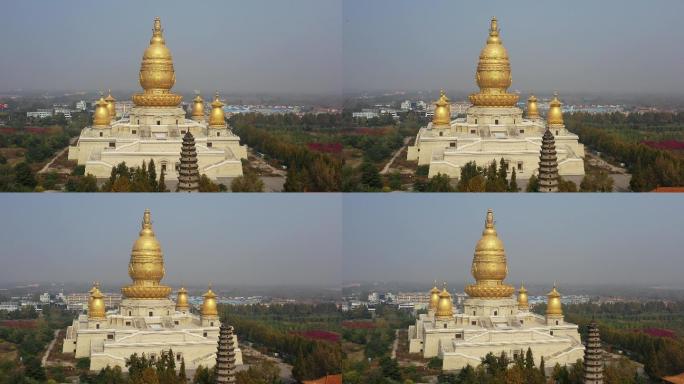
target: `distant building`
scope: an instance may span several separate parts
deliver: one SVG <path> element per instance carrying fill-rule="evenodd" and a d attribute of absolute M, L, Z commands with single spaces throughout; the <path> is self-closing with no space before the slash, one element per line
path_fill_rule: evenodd
<path fill-rule="evenodd" d="M 40 118 L 40 119 L 52 116 L 53 114 L 53 110 L 51 109 L 38 109 L 37 111 L 29 112 L 26 113 L 27 118 Z"/>
<path fill-rule="evenodd" d="M 87 109 L 87 104 L 85 100 L 81 100 L 76 103 L 76 109 L 82 111 L 88 110 Z"/>
<path fill-rule="evenodd" d="M 50 302 L 50 295 L 48 292 L 44 292 L 46 293 L 41 294 L 39 300 L 41 303 L 45 304 L 49 304 Z"/>
<path fill-rule="evenodd" d="M 360 112 L 353 112 L 352 115 L 353 118 L 363 118 L 370 119 L 379 117 L 379 113 L 375 111 L 362 111 Z"/>
<path fill-rule="evenodd" d="M 413 109 L 412 102 L 409 100 L 405 100 L 407 101 L 402 102 L 400 106 L 401 110 L 407 111 Z"/>
<path fill-rule="evenodd" d="M 90 296 L 90 293 L 73 293 L 66 296 L 66 301 L 67 309 L 72 310 L 82 310 L 87 309 Z M 121 302 L 123 296 L 119 293 L 103 293 L 103 299 L 106 308 L 112 308 L 117 307 Z"/>

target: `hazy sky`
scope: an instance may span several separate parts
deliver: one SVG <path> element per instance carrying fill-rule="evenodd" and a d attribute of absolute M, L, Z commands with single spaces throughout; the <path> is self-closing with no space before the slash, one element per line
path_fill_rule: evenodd
<path fill-rule="evenodd" d="M 87 282 L 99 280 L 109 284 L 130 282 L 127 271 L 131 248 L 138 235 L 144 209 L 151 208 L 154 229 L 164 251 L 167 284 L 201 285 L 211 282 L 217 285 L 312 285 L 339 286 L 341 262 L 341 199 L 334 194 L 322 195 L 311 194 L 303 195 L 265 194 L 244 195 L 206 194 L 189 196 L 185 194 L 152 195 L 130 194 L 126 195 L 90 194 L 1 194 L 0 209 L 4 218 L 0 222 L 0 282 Z"/>
<path fill-rule="evenodd" d="M 522 1 L 384 0 L 344 0 L 344 85 L 346 90 L 405 89 L 435 89 L 444 88 L 461 91 L 475 90 L 476 86 L 474 78 L 479 53 L 486 41 L 490 18 L 497 15 L 503 40 L 512 62 L 513 89 L 541 92 L 557 89 L 561 92 L 683 92 L 684 78 L 681 74 L 684 61 L 682 16 L 684 12 L 684 2 L 680 0 L 639 1 L 631 0 Z"/>
<path fill-rule="evenodd" d="M 104 89 L 128 90 L 139 89 L 138 72 L 143 52 L 148 45 L 155 15 L 161 17 L 167 43 L 173 55 L 177 78 L 176 89 L 186 91 L 197 89 L 210 93 L 217 89 L 227 92 L 310 93 L 339 94 L 341 87 L 341 0 L 257 0 L 243 1 L 213 0 L 193 1 L 171 0 L 125 0 L 92 2 L 87 0 L 53 1 L 26 0 L 3 2 L 0 34 L 3 38 L 0 65 L 0 90 L 20 88 L 27 90 L 81 90 Z"/>
<path fill-rule="evenodd" d="M 680 286 L 684 260 L 682 252 L 682 232 L 684 217 L 680 196 L 612 194 L 514 195 L 497 194 L 365 195 L 346 194 L 344 198 L 343 255 L 343 275 L 345 281 L 387 281 L 431 283 L 434 279 L 450 281 L 461 287 L 466 280 L 471 281 L 470 269 L 475 246 L 482 234 L 487 208 L 494 209 L 497 231 L 504 244 L 508 259 L 509 275 L 507 281 L 516 285 L 522 280 L 532 283 L 550 283 L 557 279 L 560 285 L 583 284 L 676 284 Z"/>

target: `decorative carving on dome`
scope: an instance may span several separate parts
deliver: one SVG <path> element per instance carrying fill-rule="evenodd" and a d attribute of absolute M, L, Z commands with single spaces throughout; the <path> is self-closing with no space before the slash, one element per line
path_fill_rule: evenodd
<path fill-rule="evenodd" d="M 159 107 L 176 107 L 180 104 L 182 100 L 182 96 L 180 95 L 169 93 L 163 94 L 143 93 L 133 94 L 132 99 L 136 106 Z"/>

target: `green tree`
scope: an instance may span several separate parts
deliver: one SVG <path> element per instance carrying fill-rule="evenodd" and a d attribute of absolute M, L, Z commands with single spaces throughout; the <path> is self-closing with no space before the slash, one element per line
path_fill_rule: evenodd
<path fill-rule="evenodd" d="M 361 184 L 369 189 L 381 189 L 383 186 L 378 170 L 373 163 L 368 161 L 364 161 L 361 166 Z"/>
<path fill-rule="evenodd" d="M 451 192 L 455 190 L 451 186 L 449 177 L 445 174 L 437 174 L 430 179 L 424 192 Z"/>
<path fill-rule="evenodd" d="M 251 172 L 246 172 L 243 176 L 239 176 L 233 179 L 231 183 L 231 192 L 263 192 L 264 188 L 264 183 L 255 173 Z"/>
<path fill-rule="evenodd" d="M 32 189 L 36 187 L 37 183 L 34 173 L 26 162 L 22 162 L 17 164 L 14 168 L 15 180 L 16 183 L 24 187 L 30 188 Z"/>

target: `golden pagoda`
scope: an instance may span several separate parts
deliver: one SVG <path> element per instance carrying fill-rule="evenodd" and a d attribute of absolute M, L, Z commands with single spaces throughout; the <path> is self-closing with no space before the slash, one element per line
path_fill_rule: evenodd
<path fill-rule="evenodd" d="M 500 39 L 498 25 L 496 17 L 491 19 L 489 34 L 485 47 L 481 51 L 477 68 L 476 80 L 481 92 L 469 95 L 470 102 L 476 106 L 503 107 L 510 107 L 515 106 L 518 100 L 519 95 L 507 93 L 507 89 L 511 86 L 512 81 L 510 64 L 508 54 Z"/>
<path fill-rule="evenodd" d="M 443 289 L 439 295 L 439 300 L 437 308 L 435 315 L 436 318 L 445 319 L 449 319 L 453 317 L 453 302 L 450 294 L 447 290 L 447 286 L 445 282 L 443 285 Z"/>
<path fill-rule="evenodd" d="M 540 117 L 538 110 L 537 101 L 538 101 L 534 94 L 531 94 L 527 101 L 526 116 L 526 117 L 530 119 L 536 119 Z"/>
<path fill-rule="evenodd" d="M 523 282 L 520 288 L 518 291 L 518 309 L 522 311 L 526 311 L 529 309 L 528 296 L 528 292 L 525 287 Z"/>
<path fill-rule="evenodd" d="M 203 317 L 212 316 L 218 316 L 216 297 L 215 293 L 211 290 L 210 286 L 208 290 L 203 296 L 204 299 L 201 308 L 201 314 Z"/>
<path fill-rule="evenodd" d="M 116 109 L 115 104 L 116 100 L 111 94 L 111 89 L 109 89 L 108 92 L 108 96 L 104 99 L 107 103 L 107 109 L 109 113 L 111 119 L 115 119 L 116 117 Z"/>
<path fill-rule="evenodd" d="M 153 231 L 152 226 L 150 210 L 146 208 L 142 223 L 142 228 L 139 234 L 139 238 L 134 243 L 129 264 L 129 275 L 133 281 L 133 284 L 122 288 L 122 293 L 126 298 L 137 299 L 167 299 L 171 291 L 171 287 L 159 284 L 165 273 L 163 255 L 160 244 Z"/>
<path fill-rule="evenodd" d="M 451 121 L 451 116 L 449 99 L 446 95 L 444 90 L 440 90 L 440 98 L 435 103 L 435 109 L 432 122 L 433 122 L 433 125 L 450 125 Z"/>
<path fill-rule="evenodd" d="M 465 286 L 465 291 L 470 297 L 487 298 L 500 298 L 511 297 L 515 290 L 513 286 L 504 284 L 503 281 L 508 273 L 507 264 L 504 247 L 496 232 L 492 209 L 488 209 L 484 230 L 481 238 L 477 243 L 471 269 L 471 272 L 477 283 Z"/>
<path fill-rule="evenodd" d="M 186 289 L 183 287 L 181 287 L 178 292 L 177 295 L 176 306 L 176 310 L 180 312 L 188 311 L 189 309 L 188 293 Z"/>
<path fill-rule="evenodd" d="M 554 281 L 554 285 L 552 289 L 547 295 L 547 303 L 546 316 L 562 316 L 563 312 L 562 311 L 561 296 L 556 287 L 556 283 Z"/>
<path fill-rule="evenodd" d="M 97 101 L 95 111 L 93 117 L 93 127 L 97 128 L 101 128 L 109 126 L 111 122 L 111 117 L 110 113 L 108 109 L 108 104 L 101 96 L 100 99 Z"/>
<path fill-rule="evenodd" d="M 435 280 L 433 288 L 430 290 L 429 309 L 432 310 L 437 310 L 438 305 L 439 301 L 439 297 L 440 291 L 437 287 L 437 283 Z"/>
<path fill-rule="evenodd" d="M 88 315 L 89 319 L 106 319 L 106 310 L 104 300 L 104 296 L 99 289 L 98 283 L 95 283 L 93 287 L 90 292 L 90 297 L 88 309 Z"/>
<path fill-rule="evenodd" d="M 204 101 L 200 95 L 197 95 L 194 99 L 192 109 L 191 118 L 196 121 L 203 121 L 205 117 L 204 114 Z"/>
<path fill-rule="evenodd" d="M 165 107 L 177 107 L 182 100 L 182 96 L 169 92 L 175 83 L 175 73 L 172 56 L 168 48 L 165 43 L 160 18 L 156 17 L 154 21 L 153 34 L 148 47 L 144 53 L 139 75 L 139 82 L 144 91 L 142 94 L 134 94 L 132 98 L 136 106 Z"/>
<path fill-rule="evenodd" d="M 220 101 L 218 92 L 217 90 L 214 100 L 211 105 L 212 108 L 210 116 L 209 125 L 211 127 L 226 127 L 225 118 L 225 114 L 223 108 L 226 105 Z"/>
<path fill-rule="evenodd" d="M 549 104 L 549 109 L 547 115 L 547 123 L 549 126 L 554 125 L 564 125 L 560 99 L 559 101 L 557 92 L 555 92 L 554 97 Z"/>

